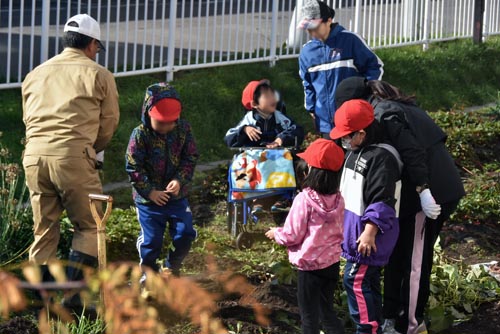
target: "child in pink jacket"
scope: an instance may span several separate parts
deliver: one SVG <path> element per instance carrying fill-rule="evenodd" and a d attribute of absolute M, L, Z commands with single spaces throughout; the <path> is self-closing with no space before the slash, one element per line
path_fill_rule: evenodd
<path fill-rule="evenodd" d="M 343 325 L 337 317 L 333 305 L 334 292 L 339 276 L 339 265 L 343 235 L 344 201 L 339 192 L 339 171 L 342 166 L 344 158 L 344 151 L 332 141 L 325 139 L 318 139 L 309 146 L 305 152 L 297 155 L 308 163 L 309 171 L 304 180 L 302 192 L 295 197 L 286 221 L 283 227 L 273 228 L 266 232 L 266 236 L 281 245 L 287 246 L 290 262 L 298 268 L 298 300 L 302 325 L 302 334 L 320 334 L 320 321 L 325 334 L 344 333 Z"/>

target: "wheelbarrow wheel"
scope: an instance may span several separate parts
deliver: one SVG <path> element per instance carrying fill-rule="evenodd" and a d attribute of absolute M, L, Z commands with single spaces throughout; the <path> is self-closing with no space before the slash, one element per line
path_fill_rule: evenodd
<path fill-rule="evenodd" d="M 242 231 L 244 232 L 239 233 L 236 239 L 236 246 L 239 250 L 250 249 L 252 246 L 254 241 L 253 236 L 251 233 Z"/>

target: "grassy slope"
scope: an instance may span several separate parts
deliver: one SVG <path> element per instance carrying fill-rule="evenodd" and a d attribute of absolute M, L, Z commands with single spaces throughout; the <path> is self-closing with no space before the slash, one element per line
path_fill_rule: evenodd
<path fill-rule="evenodd" d="M 475 47 L 469 40 L 431 45 L 430 51 L 422 52 L 420 46 L 378 50 L 377 53 L 386 65 L 384 79 L 400 87 L 408 93 L 416 94 L 422 106 L 429 110 L 457 108 L 491 102 L 495 100 L 499 88 L 500 76 L 500 38 L 491 38 L 487 43 Z M 281 60 L 272 69 L 265 63 L 261 63 L 187 71 L 176 74 L 174 84 L 181 94 L 184 104 L 184 115 L 192 124 L 201 154 L 201 161 L 211 161 L 229 157 L 231 153 L 225 147 L 222 139 L 227 129 L 237 123 L 243 113 L 240 101 L 241 90 L 249 80 L 267 78 L 280 90 L 285 98 L 289 115 L 310 130 L 311 124 L 309 117 L 303 110 L 303 95 L 301 83 L 298 77 L 297 60 Z M 120 126 L 106 153 L 105 182 L 121 180 L 126 178 L 123 168 L 123 155 L 131 129 L 140 122 L 140 109 L 145 87 L 150 83 L 164 79 L 164 75 L 150 75 L 117 79 L 120 96 L 121 118 Z M 21 106 L 19 90 L 0 91 L 0 112 L 2 119 L 0 130 L 4 135 L 2 142 L 10 148 L 14 156 L 19 156 L 22 149 L 20 141 L 23 135 L 23 125 L 21 121 Z"/>

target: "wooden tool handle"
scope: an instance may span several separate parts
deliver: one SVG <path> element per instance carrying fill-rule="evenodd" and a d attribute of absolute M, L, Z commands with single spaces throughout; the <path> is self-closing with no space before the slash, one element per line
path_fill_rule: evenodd
<path fill-rule="evenodd" d="M 112 207 L 113 197 L 109 195 L 95 194 L 89 194 L 89 202 L 92 215 L 99 229 L 105 228 L 105 224 L 111 213 Z M 96 202 L 107 202 L 105 212 L 103 217 L 100 216 L 97 210 Z"/>
<path fill-rule="evenodd" d="M 112 196 L 108 195 L 98 194 L 89 194 L 89 198 L 90 200 L 101 201 L 112 202 L 113 200 Z"/>
<path fill-rule="evenodd" d="M 107 265 L 106 246 L 106 236 L 105 232 L 106 226 L 106 222 L 111 214 L 112 208 L 112 204 L 113 200 L 112 196 L 99 194 L 89 194 L 89 203 L 91 212 L 97 226 L 97 237 L 98 259 L 99 270 L 105 270 Z M 106 202 L 106 208 L 103 217 L 101 217 L 97 209 L 97 203 Z M 100 295 L 101 303 L 104 310 L 107 303 L 107 297 L 105 294 L 104 290 L 101 289 Z"/>

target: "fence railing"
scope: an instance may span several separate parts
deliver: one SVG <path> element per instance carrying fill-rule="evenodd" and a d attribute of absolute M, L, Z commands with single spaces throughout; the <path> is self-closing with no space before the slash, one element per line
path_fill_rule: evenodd
<path fill-rule="evenodd" d="M 177 1 L 157 0 L 74 0 L 70 1 L 52 0 L 0 0 L 0 88 L 19 87 L 25 75 L 37 65 L 60 52 L 62 48 L 60 40 L 64 24 L 68 18 L 78 13 L 88 13 L 100 22 L 103 41 L 107 51 L 98 55 L 97 61 L 118 76 L 123 76 L 166 71 L 168 80 L 172 80 L 174 72 L 182 70 L 261 61 L 273 62 L 282 59 L 298 57 L 301 45 L 308 39 L 304 32 L 296 29 L 300 16 L 301 0 L 181 0 Z M 476 0 L 327 0 L 336 10 L 335 21 L 364 37 L 372 48 L 379 48 L 418 44 L 426 45 L 431 42 L 472 37 L 474 26 L 474 11 Z M 500 34 L 500 0 L 484 0 L 483 36 Z"/>

